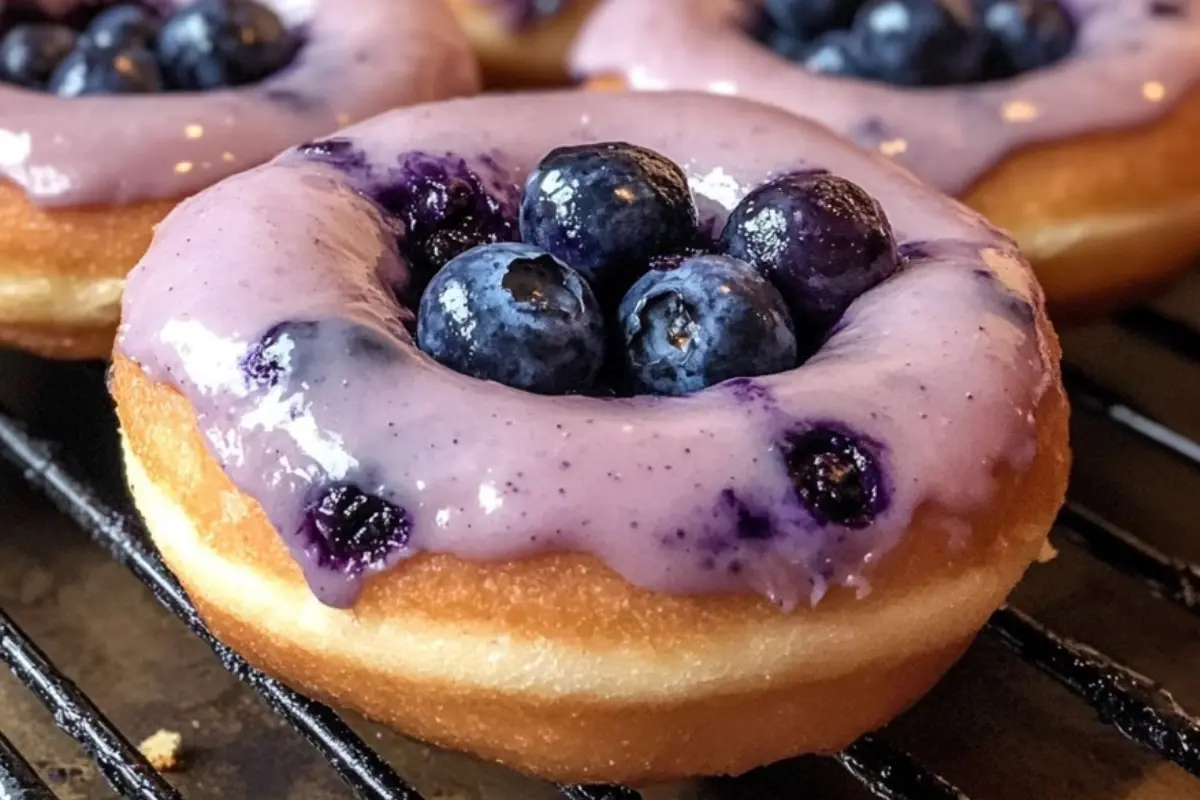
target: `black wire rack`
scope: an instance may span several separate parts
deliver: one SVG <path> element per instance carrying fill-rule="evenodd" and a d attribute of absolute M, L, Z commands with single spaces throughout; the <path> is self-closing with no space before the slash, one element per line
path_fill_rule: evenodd
<path fill-rule="evenodd" d="M 359 797 L 371 800 L 421 800 L 421 795 L 331 709 L 294 691 L 254 669 L 212 635 L 178 583 L 164 565 L 127 501 L 112 503 L 76 468 L 71 453 L 30 433 L 20 421 L 0 413 L 0 456 L 153 591 L 156 598 L 212 649 L 223 666 L 261 696 L 269 706 L 309 741 Z M 1003 607 L 991 617 L 985 632 L 1088 704 L 1100 718 L 1134 742 L 1200 778 L 1200 720 L 1183 709 L 1163 687 L 1083 643 L 1059 636 L 1017 608 Z M 27 635 L 0 608 L 0 657 L 21 681 L 50 710 L 57 725 L 76 740 L 93 759 L 112 788 L 123 797 L 150 800 L 181 798 L 79 688 L 64 676 Z M 1140 581 L 1152 594 L 1193 614 L 1200 613 L 1200 567 L 1166 554 L 1088 508 L 1070 501 L 1059 516 L 1056 532 L 1102 562 Z M 878 735 L 867 735 L 833 759 L 875 796 L 889 800 L 967 800 L 966 794 Z M 1158 422 L 1150 414 L 1069 365 L 1064 372 L 1075 410 L 1103 416 L 1133 434 L 1151 442 L 1193 468 L 1200 468 L 1200 444 Z M 1118 326 L 1147 342 L 1200 364 L 1200 331 L 1151 309 L 1139 309 L 1117 317 Z M 55 795 L 0 730 L 0 800 L 53 800 Z M 570 800 L 638 800 L 640 793 L 625 787 L 562 785 L 559 793 Z"/>

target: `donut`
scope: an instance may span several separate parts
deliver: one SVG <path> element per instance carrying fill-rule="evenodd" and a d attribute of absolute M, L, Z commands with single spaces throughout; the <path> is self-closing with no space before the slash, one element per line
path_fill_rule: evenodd
<path fill-rule="evenodd" d="M 0 343 L 59 358 L 100 358 L 111 353 L 124 277 L 148 246 L 153 228 L 178 201 L 229 175 L 265 161 L 282 150 L 393 107 L 477 92 L 479 78 L 468 44 L 447 9 L 425 0 L 352 0 L 349 14 L 346 2 L 274 3 L 279 16 L 248 0 L 201 0 L 164 4 L 176 9 L 164 19 L 146 7 L 135 26 L 127 19 L 130 3 L 95 14 L 97 4 L 45 0 L 38 4 L 10 4 L 0 19 L 0 320 Z M 236 30 L 261 33 L 263 45 L 225 48 L 228 64 L 212 55 L 188 61 L 197 48 L 186 36 Z M 284 65 L 258 80 L 266 66 Z M 201 25 L 185 25 L 194 16 Z"/>
<path fill-rule="evenodd" d="M 766 105 L 697 93 L 566 93 L 478 97 L 392 112 L 294 150 L 185 201 L 168 216 L 128 282 L 111 378 L 131 493 L 159 549 L 215 632 L 259 667 L 306 691 L 422 739 L 552 779 L 641 783 L 749 769 L 793 754 L 836 751 L 914 703 L 954 662 L 1041 550 L 1064 493 L 1069 459 L 1058 345 L 1033 275 L 1009 237 L 881 157 L 863 151 L 815 124 Z M 780 236 L 752 237 L 793 203 L 826 222 L 779 251 Z M 459 187 L 453 207 L 440 203 L 448 185 Z M 757 258 L 777 254 L 764 274 Z"/>
<path fill-rule="evenodd" d="M 482 67 L 485 83 L 492 88 L 546 87 L 568 84 L 567 54 L 577 32 L 596 0 L 447 0 L 471 41 Z"/>
<path fill-rule="evenodd" d="M 882 0 L 809 4 L 780 0 L 766 4 L 785 16 L 806 9 L 831 9 L 858 15 L 809 25 L 851 25 L 818 35 L 808 44 L 765 23 L 754 0 L 604 0 L 582 31 L 571 56 L 574 73 L 607 88 L 703 90 L 744 95 L 817 120 L 863 146 L 893 158 L 936 187 L 960 199 L 1012 234 L 1033 265 L 1057 318 L 1090 317 L 1152 292 L 1190 266 L 1200 249 L 1200 168 L 1185 156 L 1200 121 L 1200 26 L 1191 3 L 1108 0 L 971 0 L 980 14 L 961 21 L 945 9 L 961 8 L 956 0 Z M 893 64 L 895 41 L 879 36 L 871 26 L 892 10 L 918 15 L 942 8 L 942 25 L 915 32 L 898 50 L 910 60 Z M 1000 58 L 1002 37 L 991 26 L 1010 24 L 1023 13 L 1034 17 L 1017 26 L 1016 56 Z"/>

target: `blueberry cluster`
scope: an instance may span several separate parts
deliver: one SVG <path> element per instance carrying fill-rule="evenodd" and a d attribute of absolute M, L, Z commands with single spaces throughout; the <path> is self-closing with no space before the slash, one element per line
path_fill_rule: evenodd
<path fill-rule="evenodd" d="M 0 81 L 67 97 L 102 94 L 152 93 L 166 91 L 200 91 L 258 82 L 290 63 L 299 48 L 299 41 L 272 10 L 253 0 L 196 0 L 163 17 L 151 7 L 135 3 L 112 4 L 97 10 L 87 6 L 69 18 L 51 21 L 20 9 L 0 10 Z"/>
<path fill-rule="evenodd" d="M 1075 23 L 1057 0 L 764 0 L 762 13 L 755 21 L 753 35 L 778 53 L 814 71 L 910 86 L 936 86 L 999 80 L 1054 63 L 1071 51 L 1075 37 Z"/>
<path fill-rule="evenodd" d="M 404 251 L 412 263 L 440 262 L 420 300 L 417 327 L 418 346 L 436 360 L 464 374 L 543 394 L 688 394 L 726 380 L 787 371 L 817 349 L 851 301 L 895 272 L 899 260 L 891 228 L 878 203 L 857 185 L 826 173 L 791 173 L 770 180 L 749 193 L 733 211 L 718 239 L 702 236 L 696 207 L 683 170 L 660 153 L 625 143 L 601 143 L 555 149 L 536 166 L 520 194 L 518 242 L 497 240 L 502 224 L 480 224 L 487 204 L 460 202 L 473 212 L 444 236 L 425 230 L 422 241 L 454 240 L 457 253 L 446 262 L 432 253 Z"/>

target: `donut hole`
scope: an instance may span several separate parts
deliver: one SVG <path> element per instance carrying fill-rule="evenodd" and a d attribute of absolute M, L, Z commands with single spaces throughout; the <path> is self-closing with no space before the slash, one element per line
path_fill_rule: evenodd
<path fill-rule="evenodd" d="M 271 5 L 257 0 L 192 0 L 177 2 L 143 0 L 138 2 L 79 3 L 57 15 L 42 13 L 29 4 L 0 9 L 0 82 L 64 97 L 206 91 L 256 84 L 287 68 L 301 49 L 304 37 L 297 24 L 289 25 Z M 276 101 L 296 103 L 294 98 L 275 97 Z"/>
<path fill-rule="evenodd" d="M 1077 22 L 1060 0 L 795 0 L 769 0 L 751 14 L 746 28 L 748 35 L 777 54 L 812 71 L 837 76 L 919 87 L 972 84 L 1003 80 L 1052 65 L 1068 55 L 1075 44 Z"/>

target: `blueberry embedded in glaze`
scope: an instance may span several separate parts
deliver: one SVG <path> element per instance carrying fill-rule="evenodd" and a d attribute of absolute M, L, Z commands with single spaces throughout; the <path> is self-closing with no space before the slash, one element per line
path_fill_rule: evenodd
<path fill-rule="evenodd" d="M 665 269 L 653 269 L 640 278 L 622 300 L 618 314 L 628 378 L 636 391 L 667 395 L 688 394 L 732 378 L 771 374 L 794 368 L 797 360 L 796 340 L 784 301 L 777 290 L 749 264 L 722 255 L 701 255 L 688 258 Z"/>
<path fill-rule="evenodd" d="M 350 577 L 357 577 L 367 570 L 384 564 L 388 556 L 401 550 L 407 545 L 412 525 L 411 518 L 405 509 L 351 485 L 342 484 L 326 489 L 305 507 L 298 534 L 305 550 L 319 566 L 336 570 Z"/>
<path fill-rule="evenodd" d="M 249 347 L 241 362 L 242 371 L 251 384 L 268 388 L 279 384 L 296 370 L 301 353 L 317 335 L 318 323 L 311 321 L 289 321 L 275 325 Z"/>
<path fill-rule="evenodd" d="M 299 48 L 299 40 L 270 8 L 254 0 L 195 0 L 174 10 L 165 22 L 156 3 L 123 3 L 98 10 L 87 3 L 52 21 L 36 8 L 18 8 L 19 23 L 9 29 L 0 48 L 0 81 L 38 90 L 49 89 L 64 97 L 111 93 L 139 93 L 169 90 L 193 91 L 237 86 L 262 80 L 291 63 Z"/>
<path fill-rule="evenodd" d="M 412 271 L 412 287 L 416 297 L 437 271 L 454 258 L 476 246 L 513 241 L 518 237 L 516 187 L 488 187 L 480 174 L 459 157 L 451 155 L 440 156 L 422 152 L 408 152 L 400 156 L 398 168 L 389 172 L 384 179 L 368 188 L 367 194 L 402 223 L 399 246 Z M 339 166 L 346 168 L 346 160 L 354 158 L 346 147 L 334 152 L 330 143 L 324 142 L 323 160 L 340 161 Z"/>
<path fill-rule="evenodd" d="M 165 22 L 158 36 L 157 52 L 168 85 L 179 90 L 204 90 L 256 82 L 279 70 L 291 61 L 299 47 L 298 39 L 269 8 L 251 0 L 198 0 L 174 12 Z"/>
<path fill-rule="evenodd" d="M 145 48 L 153 48 L 161 26 L 161 22 L 157 15 L 149 9 L 137 4 L 127 3 L 105 9 L 97 15 L 83 32 L 82 39 L 91 45 L 102 47 L 120 47 L 135 46 Z"/>
<path fill-rule="evenodd" d="M 984 27 L 992 37 L 992 77 L 1005 77 L 1046 66 L 1062 58 L 1070 51 L 1075 35 L 1074 23 L 1069 14 L 1054 0 L 974 0 Z"/>
<path fill-rule="evenodd" d="M 824 173 L 791 173 L 769 181 L 751 191 L 731 213 L 719 243 L 725 253 L 751 264 L 776 285 L 791 310 L 798 332 L 809 338 L 801 343 L 801 350 L 811 350 L 855 298 L 895 273 L 898 263 L 895 240 L 888 219 L 877 202 L 855 183 Z"/>
<path fill-rule="evenodd" d="M 781 445 L 787 470 L 799 500 L 819 523 L 855 528 L 866 528 L 887 506 L 886 486 L 878 458 L 879 444 L 830 426 L 819 426 L 790 436 Z"/>
<path fill-rule="evenodd" d="M 113 46 L 107 47 L 84 45 L 76 48 L 57 66 L 48 87 L 49 91 L 62 97 L 73 97 L 102 94 L 136 94 L 160 92 L 163 87 L 162 76 L 152 53 L 141 46 Z"/>
<path fill-rule="evenodd" d="M 602 313 L 591 289 L 578 273 L 543 250 L 527 244 L 501 243 L 477 247 L 455 258 L 434 277 L 421 300 L 417 337 L 420 348 L 441 363 L 461 373 L 537 393 L 554 394 L 588 391 L 604 361 L 605 329 Z"/>
<path fill-rule="evenodd" d="M 0 80 L 30 89 L 43 89 L 49 84 L 51 76 L 58 65 L 74 48 L 77 40 L 77 33 L 65 25 L 43 23 L 15 25 L 0 41 Z"/>
<path fill-rule="evenodd" d="M 656 152 L 626 143 L 611 142 L 558 148 L 542 159 L 525 184 L 520 207 L 520 230 L 523 241 L 541 247 L 583 274 L 603 300 L 616 299 L 644 272 L 653 258 L 686 249 L 696 241 L 698 225 L 697 210 L 681 167 Z"/>
<path fill-rule="evenodd" d="M 972 83 L 1000 79 L 1046 66 L 1068 55 L 1075 41 L 1075 25 L 1059 0 L 880 0 L 808 3 L 803 0 L 777 0 L 755 17 L 749 34 L 780 55 L 815 72 L 877 80 L 903 86 L 935 86 Z"/>

